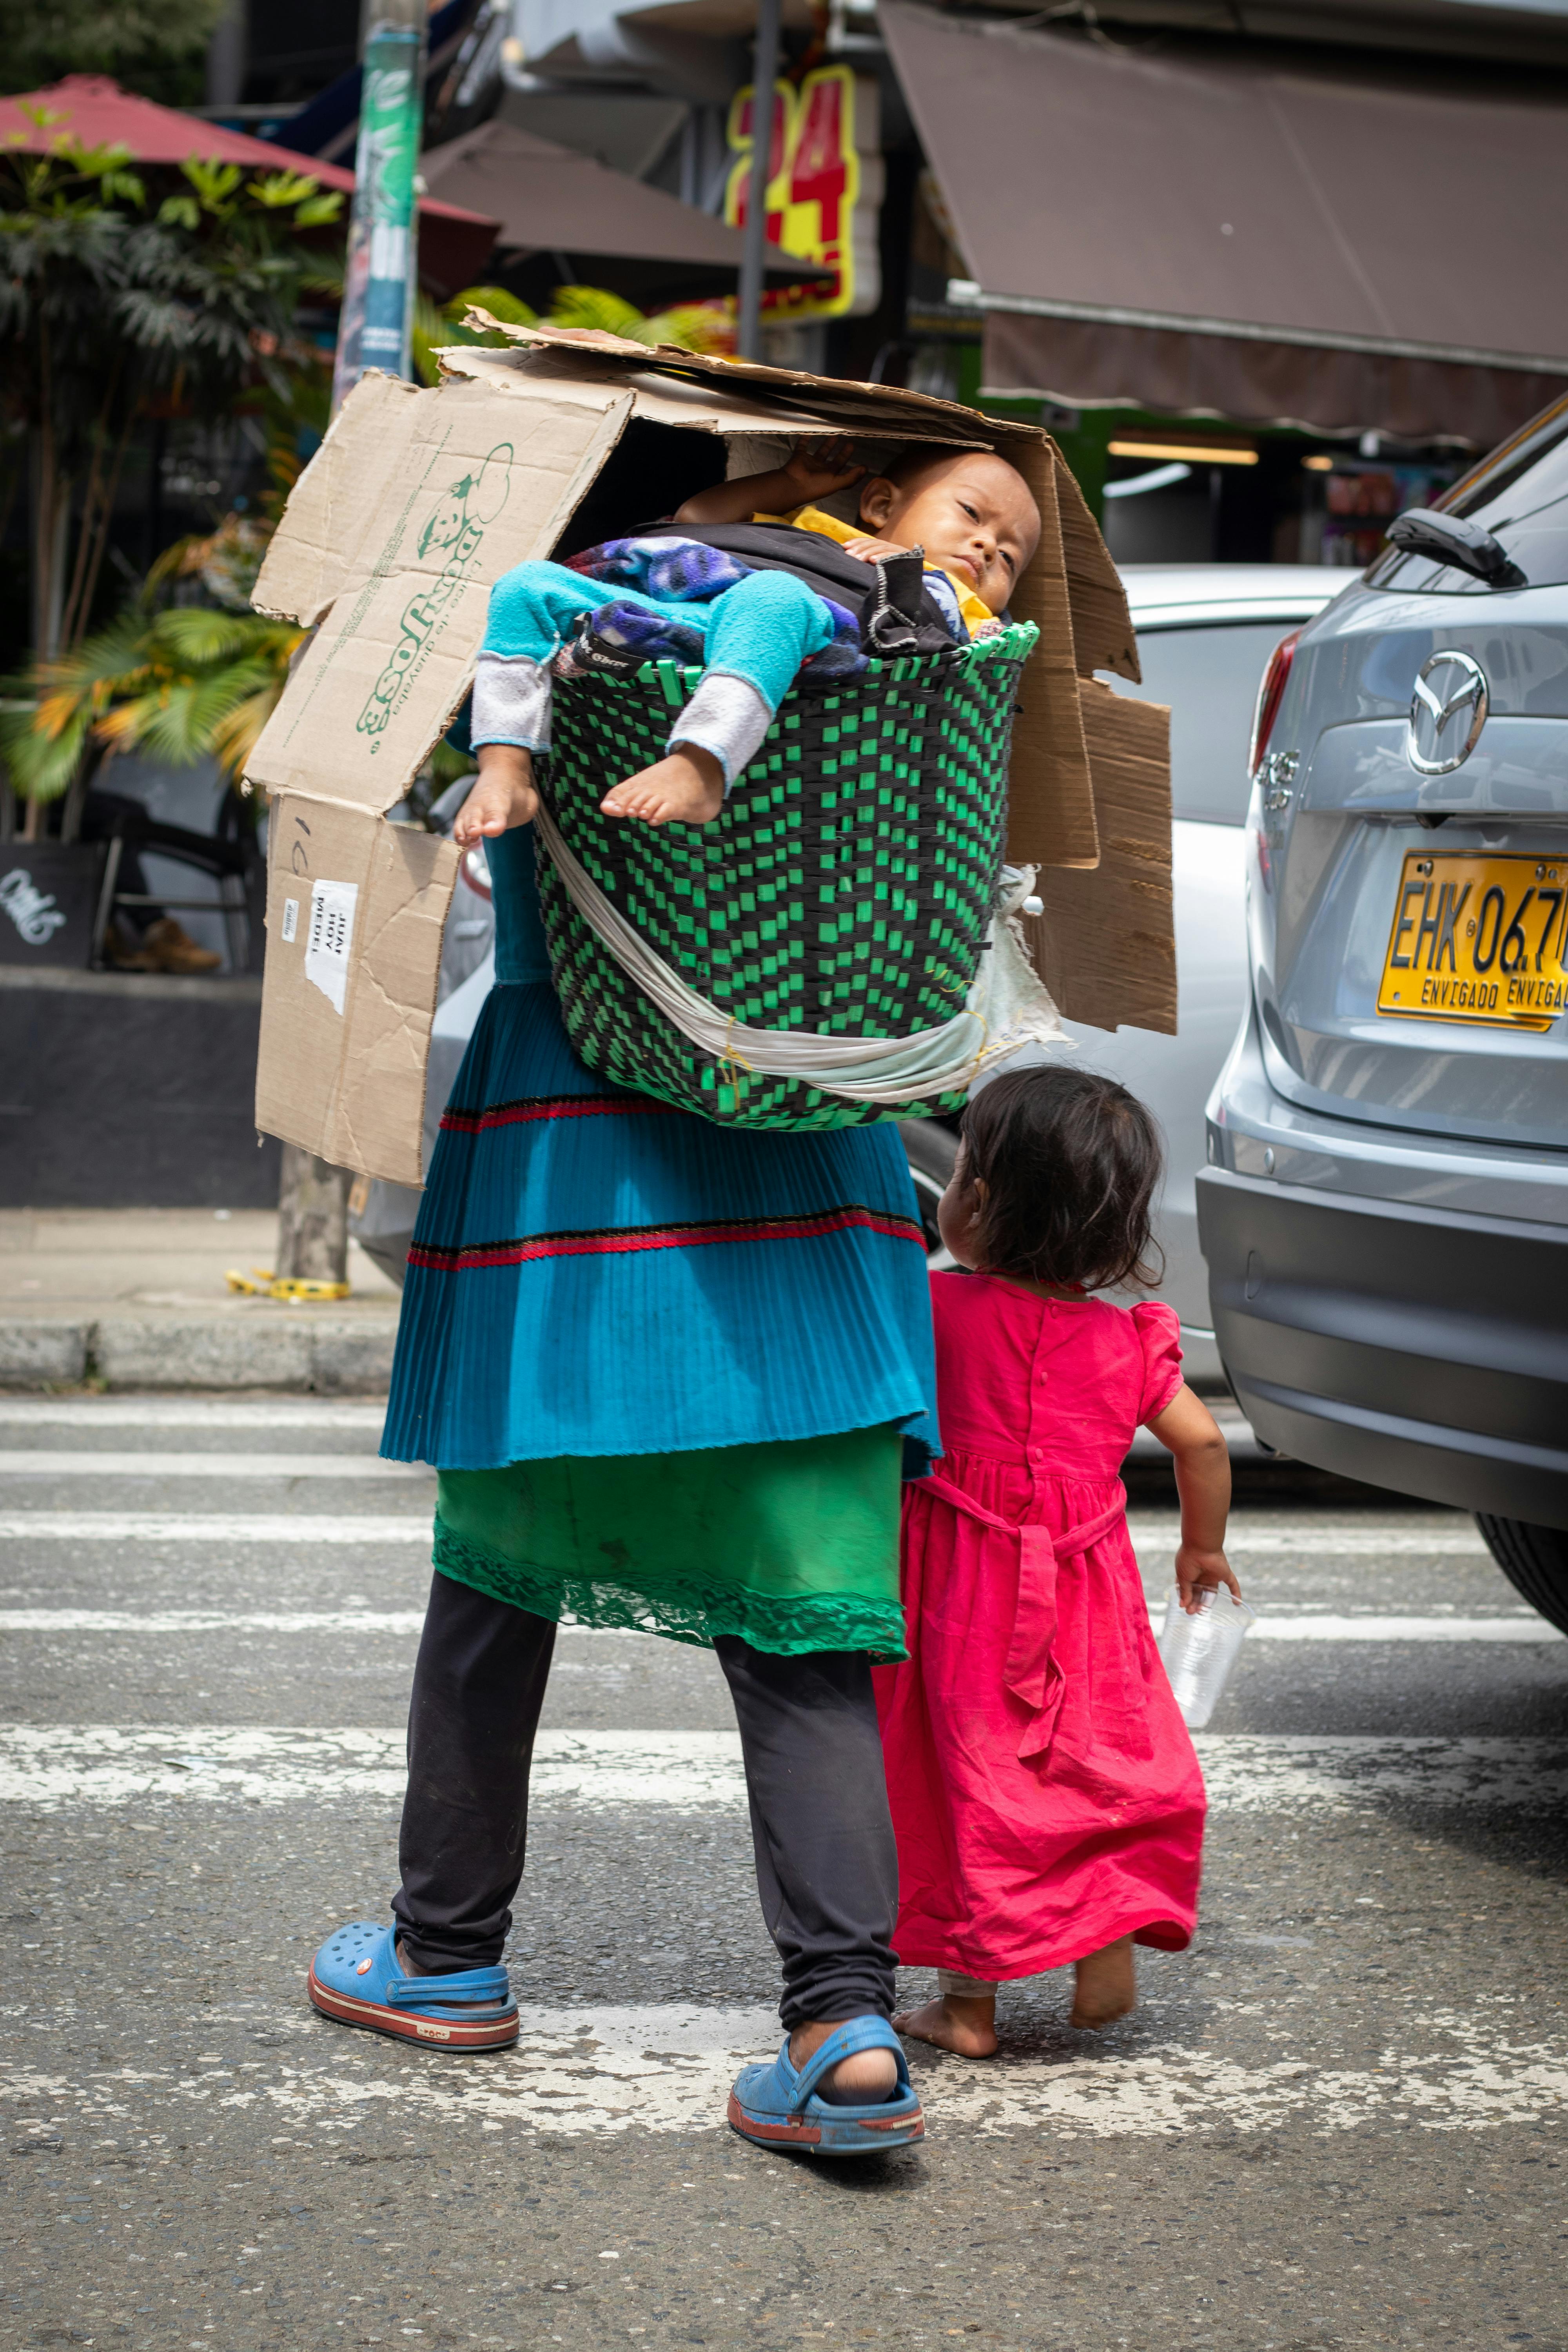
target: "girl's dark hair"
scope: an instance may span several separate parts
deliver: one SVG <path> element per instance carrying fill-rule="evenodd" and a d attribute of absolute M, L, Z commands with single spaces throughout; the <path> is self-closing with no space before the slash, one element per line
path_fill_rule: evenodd
<path fill-rule="evenodd" d="M 1051 1065 L 1003 1073 L 982 1087 L 966 1106 L 962 1123 L 965 1190 L 983 1186 L 974 1214 L 975 1263 L 982 1271 L 1094 1291 L 1131 1284 L 1151 1288 L 1163 1276 L 1163 1256 L 1151 1236 L 1151 1206 L 1163 1169 L 1158 1129 L 1146 1108 L 1117 1081 L 1078 1068 Z"/>

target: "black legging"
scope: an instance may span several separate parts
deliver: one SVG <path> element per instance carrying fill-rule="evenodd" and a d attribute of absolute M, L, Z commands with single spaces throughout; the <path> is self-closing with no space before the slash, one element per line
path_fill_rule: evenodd
<path fill-rule="evenodd" d="M 868 1663 L 861 1653 L 766 1654 L 732 1636 L 714 1643 L 735 1704 L 747 1779 L 758 1885 L 765 1923 L 784 1963 L 784 2025 L 892 2012 L 896 1958 L 889 1943 L 897 1906 L 897 1864 Z M 400 1837 L 401 1885 L 393 1905 L 405 1951 L 416 1968 L 442 1972 L 499 1962 L 524 1862 L 529 1769 L 554 1643 L 555 1625 L 436 1572 L 416 1665 L 409 1719 L 409 1779 Z"/>

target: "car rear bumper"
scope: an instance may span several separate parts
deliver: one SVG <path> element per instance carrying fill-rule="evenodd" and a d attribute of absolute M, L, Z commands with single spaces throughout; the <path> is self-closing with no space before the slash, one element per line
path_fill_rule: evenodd
<path fill-rule="evenodd" d="M 1303 1186 L 1211 1167 L 1197 1176 L 1198 1218 L 1219 1351 L 1238 1402 L 1261 1439 L 1284 1453 L 1329 1470 L 1445 1504 L 1568 1528 L 1568 1227 L 1472 1214 Z"/>

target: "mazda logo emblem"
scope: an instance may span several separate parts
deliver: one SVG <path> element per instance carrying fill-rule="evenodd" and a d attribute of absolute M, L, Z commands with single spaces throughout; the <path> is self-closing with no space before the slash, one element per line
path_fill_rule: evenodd
<path fill-rule="evenodd" d="M 1457 770 L 1471 754 L 1485 725 L 1489 707 L 1489 690 L 1484 672 L 1468 655 L 1451 650 L 1434 653 L 1422 667 L 1415 681 L 1409 716 L 1407 750 L 1411 764 L 1423 775 L 1439 775 Z"/>

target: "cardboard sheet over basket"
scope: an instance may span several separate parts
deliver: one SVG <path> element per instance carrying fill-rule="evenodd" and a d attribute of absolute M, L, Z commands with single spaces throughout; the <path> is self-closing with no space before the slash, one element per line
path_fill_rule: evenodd
<path fill-rule="evenodd" d="M 912 442 L 994 447 L 1028 479 L 1041 509 L 1042 539 L 1011 607 L 1041 632 L 1020 692 L 1010 772 L 1008 856 L 1039 866 L 1044 915 L 1027 927 L 1039 974 L 1064 1013 L 1100 1026 L 1175 1027 L 1166 711 L 1095 682 L 1097 670 L 1137 682 L 1137 656 L 1122 588 L 1073 478 L 1047 434 L 919 394 L 622 341 L 521 330 L 512 349 L 447 352 L 442 385 L 426 391 L 379 374 L 362 381 L 293 492 L 256 588 L 256 605 L 314 629 L 247 768 L 250 783 L 270 795 L 266 971 L 257 1096 L 257 1125 L 341 1165 L 405 1184 L 420 1184 L 426 1063 L 457 851 L 439 837 L 388 818 L 469 691 L 492 583 L 521 560 L 568 554 L 663 515 L 706 484 L 777 465 L 795 440 L 852 434 L 873 462 Z"/>

